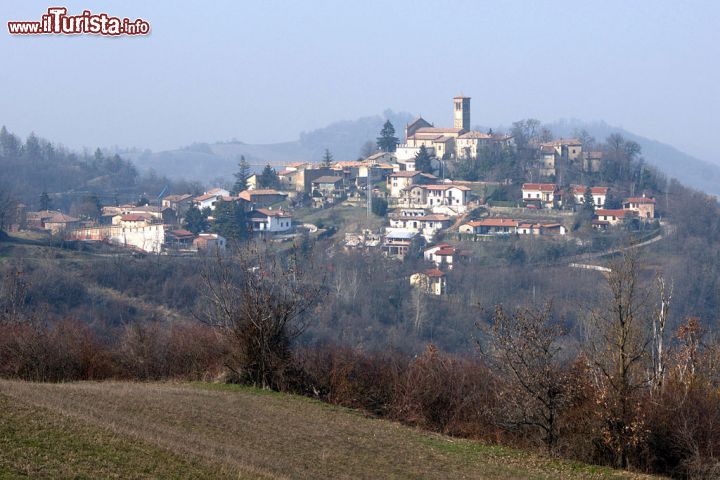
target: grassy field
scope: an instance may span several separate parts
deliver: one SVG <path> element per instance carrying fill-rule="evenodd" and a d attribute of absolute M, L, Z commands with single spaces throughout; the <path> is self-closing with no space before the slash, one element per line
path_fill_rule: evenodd
<path fill-rule="evenodd" d="M 646 478 L 608 469 L 549 459 L 528 453 L 425 433 L 390 422 L 368 418 L 357 412 L 331 406 L 307 399 L 241 387 L 207 384 L 74 383 L 68 384 L 40 384 L 0 381 L 0 478 L 302 478 L 325 479 L 360 478 L 476 478 L 480 479 L 609 478 Z"/>

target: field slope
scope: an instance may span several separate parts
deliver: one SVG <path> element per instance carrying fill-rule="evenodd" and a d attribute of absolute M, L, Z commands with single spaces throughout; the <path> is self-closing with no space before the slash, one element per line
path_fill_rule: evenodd
<path fill-rule="evenodd" d="M 330 406 L 306 399 L 245 388 L 206 384 L 147 384 L 114 382 L 100 383 L 41 384 L 0 381 L 0 478 L 328 478 L 484 478 L 490 479 L 551 478 L 639 478 L 643 477 L 596 467 L 552 460 L 517 451 L 425 433 L 390 422 L 367 418 L 356 412 Z"/>

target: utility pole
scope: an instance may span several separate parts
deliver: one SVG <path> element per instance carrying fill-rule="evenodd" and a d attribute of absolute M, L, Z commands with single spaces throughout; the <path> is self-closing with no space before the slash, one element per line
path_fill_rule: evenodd
<path fill-rule="evenodd" d="M 367 184 L 366 188 L 367 210 L 367 217 L 370 218 L 372 213 L 372 165 L 367 165 Z"/>

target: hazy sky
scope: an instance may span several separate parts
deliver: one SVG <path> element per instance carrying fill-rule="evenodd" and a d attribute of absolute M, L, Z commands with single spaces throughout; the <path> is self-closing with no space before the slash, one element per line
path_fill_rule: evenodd
<path fill-rule="evenodd" d="M 439 125 L 451 123 L 451 97 L 461 92 L 472 97 L 472 124 L 505 125 L 520 118 L 601 120 L 674 145 L 707 160 L 720 161 L 720 2 L 716 1 L 439 1 L 273 1 L 179 2 L 120 1 L 46 2 L 4 0 L 0 6 L 0 123 L 25 137 L 30 131 L 72 147 L 121 145 L 165 149 L 192 143 L 236 138 L 256 144 L 296 139 L 298 134 L 336 121 L 381 113 L 386 108 L 420 114 Z M 152 34 L 146 37 L 42 36 L 15 37 L 7 34 L 7 20 L 35 20 L 54 5 L 64 5 L 77 15 L 84 9 L 133 18 L 141 17 L 151 22 Z"/>

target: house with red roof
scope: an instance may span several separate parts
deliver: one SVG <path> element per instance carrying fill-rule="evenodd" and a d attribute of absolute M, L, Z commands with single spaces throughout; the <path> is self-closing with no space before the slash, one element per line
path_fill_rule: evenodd
<path fill-rule="evenodd" d="M 609 190 L 609 187 L 595 186 L 590 188 L 591 193 L 593 200 L 593 204 L 594 208 L 604 208 Z M 581 205 L 584 203 L 585 195 L 587 188 L 585 185 L 571 185 L 570 192 L 574 199 L 576 205 Z"/>
<path fill-rule="evenodd" d="M 656 200 L 643 194 L 641 197 L 631 197 L 626 199 L 623 203 L 623 209 L 636 212 L 641 219 L 646 220 L 652 220 L 655 215 L 655 208 Z"/>
<path fill-rule="evenodd" d="M 410 278 L 410 284 L 414 287 L 424 291 L 429 294 L 434 295 L 442 295 L 446 294 L 447 282 L 445 273 L 438 269 L 434 268 L 413 274 Z"/>
<path fill-rule="evenodd" d="M 622 223 L 638 217 L 637 212 L 631 210 L 619 209 L 597 209 L 595 212 L 595 218 L 593 221 L 593 228 L 602 229 Z"/>
<path fill-rule="evenodd" d="M 289 212 L 281 210 L 276 210 L 265 208 L 257 208 L 248 213 L 248 219 L 252 227 L 252 232 L 265 233 L 279 233 L 286 232 L 292 229 L 292 216 Z"/>
<path fill-rule="evenodd" d="M 560 190 L 556 184 L 548 183 L 524 183 L 522 186 L 522 199 L 525 205 L 533 205 L 542 208 L 555 208 L 559 205 L 560 199 Z"/>

